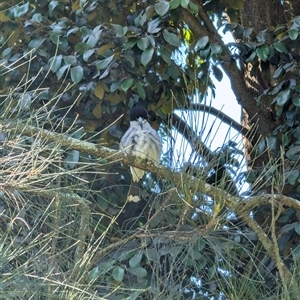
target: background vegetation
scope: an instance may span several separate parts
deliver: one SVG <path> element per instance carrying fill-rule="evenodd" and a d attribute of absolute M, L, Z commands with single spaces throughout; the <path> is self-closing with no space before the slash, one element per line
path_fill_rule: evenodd
<path fill-rule="evenodd" d="M 0 3 L 0 19 L 1 181 L 0 228 L 1 232 L 0 259 L 0 299 L 298 299 L 299 281 L 299 186 L 300 178 L 299 161 L 300 143 L 299 116 L 300 98 L 299 63 L 300 1 L 227 0 L 195 1 L 190 0 L 132 1 L 12 1 Z M 190 145 L 193 154 L 184 161 L 174 161 L 174 147 L 168 147 L 162 157 L 162 167 L 127 157 L 117 151 L 119 139 L 128 126 L 128 110 L 135 104 L 144 105 L 149 110 L 153 127 L 158 129 L 165 142 L 176 138 L 179 133 Z M 220 119 L 243 134 L 243 146 L 230 139 L 219 149 L 212 151 L 203 132 L 208 129 L 205 122 L 190 123 L 200 111 Z M 243 110 L 243 118 L 241 124 L 213 108 L 210 97 L 216 93 L 212 78 L 221 81 L 224 73 L 229 76 L 232 89 Z M 125 203 L 130 177 L 128 165 L 133 165 L 151 172 L 141 186 L 144 201 L 134 206 Z M 221 32 L 233 33 L 236 42 L 225 44 Z M 176 110 L 189 112 L 190 120 L 178 116 Z M 250 185 L 246 194 L 240 191 L 246 181 Z M 248 167 L 246 172 L 241 171 L 244 164 Z"/>

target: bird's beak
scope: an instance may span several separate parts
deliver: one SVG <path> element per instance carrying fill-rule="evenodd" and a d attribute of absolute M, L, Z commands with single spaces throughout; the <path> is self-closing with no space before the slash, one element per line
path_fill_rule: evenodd
<path fill-rule="evenodd" d="M 140 124 L 142 130 L 143 128 L 143 121 L 142 117 L 139 117 L 138 120 L 139 125 Z"/>

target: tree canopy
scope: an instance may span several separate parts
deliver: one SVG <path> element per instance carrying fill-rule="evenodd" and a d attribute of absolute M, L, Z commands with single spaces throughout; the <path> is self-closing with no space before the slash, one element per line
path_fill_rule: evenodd
<path fill-rule="evenodd" d="M 20 285 L 24 286 L 26 297 L 65 299 L 250 299 L 298 299 L 300 214 L 300 171 L 299 167 L 300 139 L 299 121 L 300 95 L 299 63 L 300 1 L 219 0 L 201 1 L 188 0 L 132 1 L 79 0 L 73 1 L 13 1 L 0 3 L 0 27 L 1 170 L 1 237 L 1 293 L 8 299 L 25 299 Z M 162 167 L 128 157 L 117 151 L 119 140 L 129 124 L 128 111 L 136 103 L 148 109 L 153 127 L 158 130 L 164 140 L 174 139 L 173 130 L 190 144 L 193 156 L 180 164 L 172 162 L 174 149 L 169 147 L 161 158 Z M 243 148 L 232 139 L 213 152 L 202 133 L 205 125 L 192 126 L 175 111 L 213 115 L 243 135 Z M 215 95 L 214 79 L 221 82 L 225 73 L 229 77 L 232 89 L 243 111 L 241 123 L 230 118 L 214 108 L 210 97 Z M 125 202 L 130 181 L 129 164 L 150 172 L 141 185 L 144 200 L 135 207 Z M 234 36 L 234 42 L 225 43 L 222 34 L 228 32 Z M 248 194 L 242 194 L 240 188 L 243 181 L 249 184 Z M 247 171 L 241 171 L 243 164 L 247 166 Z"/>

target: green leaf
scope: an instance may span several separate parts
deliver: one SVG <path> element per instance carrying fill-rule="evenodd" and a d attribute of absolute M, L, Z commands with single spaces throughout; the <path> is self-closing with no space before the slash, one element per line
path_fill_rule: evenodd
<path fill-rule="evenodd" d="M 110 92 L 113 93 L 114 92 L 118 89 L 120 85 L 120 81 L 116 81 L 112 83 L 110 87 Z"/>
<path fill-rule="evenodd" d="M 23 93 L 21 97 L 19 98 L 18 99 L 18 105 L 21 110 L 25 111 L 29 110 L 31 105 L 32 99 L 32 95 L 28 93 Z"/>
<path fill-rule="evenodd" d="M 283 70 L 284 68 L 285 72 L 288 72 L 293 71 L 296 67 L 296 65 L 294 61 L 292 61 L 283 65 Z"/>
<path fill-rule="evenodd" d="M 246 174 L 246 181 L 250 183 L 256 182 L 254 181 L 257 179 L 257 175 L 256 171 L 252 170 L 247 171 L 245 172 Z"/>
<path fill-rule="evenodd" d="M 179 70 L 177 67 L 171 66 L 166 70 L 166 74 L 168 75 L 175 80 L 178 79 L 179 75 L 180 77 Z"/>
<path fill-rule="evenodd" d="M 246 63 L 250 62 L 256 57 L 256 53 L 254 50 L 251 55 L 245 60 Z"/>
<path fill-rule="evenodd" d="M 127 78 L 129 79 L 125 79 L 121 84 L 121 87 L 124 92 L 126 93 L 129 88 L 133 85 L 133 79 L 131 78 Z"/>
<path fill-rule="evenodd" d="M 147 272 L 144 268 L 140 267 L 135 267 L 131 268 L 128 268 L 128 272 L 135 276 L 140 277 L 142 278 L 147 276 Z"/>
<path fill-rule="evenodd" d="M 279 107 L 276 111 L 276 116 L 279 117 L 281 116 L 283 111 L 283 107 Z"/>
<path fill-rule="evenodd" d="M 83 52 L 85 51 L 91 48 L 90 47 L 90 46 L 83 42 L 80 42 L 76 44 L 75 47 L 75 51 L 81 54 L 85 53 Z"/>
<path fill-rule="evenodd" d="M 277 149 L 277 141 L 278 141 L 277 137 L 273 136 L 268 136 L 266 139 L 268 148 L 269 150 L 273 150 Z"/>
<path fill-rule="evenodd" d="M 45 40 L 46 39 L 41 37 L 37 37 L 33 39 L 29 42 L 28 47 L 30 49 L 37 49 Z"/>
<path fill-rule="evenodd" d="M 148 32 L 154 34 L 152 33 L 156 33 L 160 31 L 162 29 L 157 26 L 161 23 L 161 22 L 160 18 L 155 18 L 157 19 L 154 19 L 148 22 L 147 31 Z"/>
<path fill-rule="evenodd" d="M 60 35 L 56 33 L 51 32 L 53 33 L 50 34 L 50 38 L 53 44 L 57 45 L 58 44 L 60 39 Z"/>
<path fill-rule="evenodd" d="M 130 258 L 135 254 L 135 250 L 133 249 L 125 249 L 120 252 L 122 253 L 119 253 L 117 259 L 119 260 L 117 261 L 123 262 L 121 261 L 126 261 Z"/>
<path fill-rule="evenodd" d="M 287 53 L 288 53 L 288 50 L 285 44 L 286 43 L 280 42 L 276 43 L 274 43 L 273 46 L 278 52 Z"/>
<path fill-rule="evenodd" d="M 70 66 L 69 65 L 65 65 L 61 67 L 56 73 L 57 78 L 59 81 L 62 77 L 64 73 Z"/>
<path fill-rule="evenodd" d="M 72 55 L 66 55 L 65 57 L 64 55 L 64 60 L 65 64 L 73 66 L 76 66 L 77 64 L 77 60 L 76 56 Z"/>
<path fill-rule="evenodd" d="M 123 63 L 123 67 L 125 66 L 127 67 L 128 65 L 128 69 L 129 67 L 131 71 L 132 69 L 132 68 L 136 67 L 136 63 L 134 57 L 131 56 L 127 54 L 123 54 L 120 56 L 124 58 Z"/>
<path fill-rule="evenodd" d="M 121 282 L 123 280 L 125 272 L 124 269 L 119 266 L 117 266 L 117 267 L 113 269 L 112 274 L 114 280 L 118 282 Z"/>
<path fill-rule="evenodd" d="M 298 95 L 293 95 L 292 100 L 293 104 L 297 107 L 300 107 L 300 96 Z M 299 139 L 300 141 L 300 136 Z"/>
<path fill-rule="evenodd" d="M 235 34 L 237 38 L 242 37 L 244 32 L 244 26 L 237 24 L 237 27 L 235 29 Z"/>
<path fill-rule="evenodd" d="M 51 0 L 48 6 L 49 10 L 49 11 L 53 11 L 55 8 L 56 7 L 59 5 L 59 1 L 55 0 L 52 1 Z"/>
<path fill-rule="evenodd" d="M 300 31 L 300 17 L 299 15 L 297 16 L 296 17 L 292 19 L 292 23 L 290 27 L 290 29 L 294 29 L 298 31 L 299 33 Z"/>
<path fill-rule="evenodd" d="M 99 70 L 106 68 L 113 60 L 114 58 L 114 54 L 105 59 L 101 60 L 96 63 L 96 68 Z"/>
<path fill-rule="evenodd" d="M 280 76 L 284 70 L 282 65 L 278 67 L 274 73 L 273 76 L 274 79 L 278 78 Z"/>
<path fill-rule="evenodd" d="M 155 10 L 158 15 L 163 16 L 167 13 L 170 7 L 170 6 L 169 2 L 165 1 L 159 1 L 161 2 L 157 2 L 154 6 Z"/>
<path fill-rule="evenodd" d="M 290 96 L 290 89 L 285 89 L 287 90 L 284 90 L 277 94 L 277 95 L 274 99 L 273 101 L 275 102 L 276 101 L 279 106 L 282 106 L 289 100 Z"/>
<path fill-rule="evenodd" d="M 145 252 L 145 256 L 146 256 L 148 260 L 153 261 L 158 261 L 159 259 L 159 254 L 156 248 L 147 248 L 147 250 Z"/>
<path fill-rule="evenodd" d="M 200 259 L 196 261 L 196 266 L 197 270 L 201 270 L 205 268 L 207 264 L 207 260 L 205 256 L 201 256 L 201 258 Z"/>
<path fill-rule="evenodd" d="M 268 36 L 267 32 L 263 31 L 259 32 L 256 36 L 257 41 L 260 43 L 265 43 L 268 37 Z"/>
<path fill-rule="evenodd" d="M 177 47 L 179 47 L 181 44 L 181 42 L 176 34 L 170 32 L 166 30 L 163 31 L 163 36 L 166 41 L 171 45 Z"/>
<path fill-rule="evenodd" d="M 201 270 L 199 269 L 198 268 L 198 267 L 195 261 L 196 260 L 191 259 L 191 258 L 187 256 L 182 259 L 182 263 L 186 266 L 187 266 L 191 268 L 195 268 L 196 266 L 197 270 Z"/>
<path fill-rule="evenodd" d="M 296 40 L 298 36 L 299 32 L 298 31 L 294 29 L 290 29 L 288 32 L 289 36 L 291 40 Z"/>
<path fill-rule="evenodd" d="M 215 77 L 219 82 L 221 81 L 223 77 L 223 72 L 216 66 L 214 66 L 212 67 L 213 73 Z"/>
<path fill-rule="evenodd" d="M 206 245 L 206 241 L 204 239 L 201 238 L 197 241 L 196 245 L 198 250 L 201 251 L 203 250 Z"/>
<path fill-rule="evenodd" d="M 208 275 L 208 280 L 213 280 L 211 279 L 215 276 L 217 269 L 215 265 L 213 265 L 213 266 L 209 268 L 207 273 Z"/>
<path fill-rule="evenodd" d="M 139 252 L 134 255 L 134 256 L 130 258 L 129 262 L 129 266 L 132 268 L 137 267 L 140 263 L 141 260 L 143 256 L 143 252 L 141 251 L 139 251 Z"/>
<path fill-rule="evenodd" d="M 53 12 L 55 8 L 59 5 L 59 1 L 53 0 L 55 1 L 51 1 L 48 6 L 49 10 L 49 14 L 52 18 L 53 15 Z"/>
<path fill-rule="evenodd" d="M 287 180 L 290 185 L 294 185 L 299 175 L 299 171 L 297 170 L 293 170 L 289 172 L 287 172 L 286 177 Z"/>
<path fill-rule="evenodd" d="M 181 1 L 182 0 L 171 0 L 170 3 L 170 9 L 175 9 L 180 5 Z"/>
<path fill-rule="evenodd" d="M 89 278 L 90 280 L 94 280 L 94 279 L 98 278 L 98 277 L 101 273 L 98 266 L 94 267 L 89 273 Z"/>
<path fill-rule="evenodd" d="M 266 61 L 268 58 L 268 56 L 270 52 L 269 47 L 267 45 L 263 45 L 259 47 L 256 50 L 256 52 L 258 56 L 262 61 Z"/>
<path fill-rule="evenodd" d="M 209 40 L 208 36 L 204 36 L 199 39 L 198 40 L 195 46 L 195 51 L 197 51 L 201 49 L 204 49 L 207 44 Z"/>
<path fill-rule="evenodd" d="M 124 44 L 124 48 L 129 50 L 130 49 L 131 49 L 136 45 L 137 41 L 135 38 L 128 41 L 128 42 Z"/>
<path fill-rule="evenodd" d="M 180 244 L 180 247 L 179 245 L 177 246 L 173 245 L 169 247 L 168 248 L 165 254 L 169 253 L 173 258 L 174 256 L 174 258 L 178 256 L 178 254 L 182 252 L 183 248 Z M 162 256 L 164 252 L 160 251 L 159 252 Z"/>
<path fill-rule="evenodd" d="M 189 6 L 188 4 L 190 10 L 194 13 L 197 14 L 199 12 L 199 8 L 198 5 L 194 4 L 193 2 L 189 2 Z"/>
<path fill-rule="evenodd" d="M 64 56 L 64 60 L 65 64 L 67 64 L 73 66 L 77 65 L 77 59 L 74 55 L 70 55 L 68 56 Z"/>
<path fill-rule="evenodd" d="M 24 15 L 28 12 L 29 8 L 29 3 L 30 5 L 29 1 L 24 4 L 19 6 L 17 5 L 12 7 L 9 11 L 8 15 L 14 18 L 18 18 Z"/>
<path fill-rule="evenodd" d="M 252 32 L 253 32 L 253 28 L 245 28 L 243 34 L 243 35 L 245 38 L 249 38 Z"/>
<path fill-rule="evenodd" d="M 274 30 L 274 34 L 277 35 L 285 31 L 286 31 L 287 27 L 286 25 L 282 24 L 279 25 L 278 24 Z"/>
<path fill-rule="evenodd" d="M 152 58 L 154 51 L 154 50 L 155 49 L 151 48 L 146 50 L 142 53 L 141 58 L 141 63 L 145 66 L 149 63 Z"/>
<path fill-rule="evenodd" d="M 144 100 L 145 100 L 146 96 L 146 95 L 145 91 L 143 87 L 139 82 L 135 80 L 135 84 L 137 89 L 137 92 L 140 98 Z"/>
<path fill-rule="evenodd" d="M 87 41 L 87 45 L 88 45 L 92 48 L 96 45 L 100 38 L 101 32 L 102 34 L 101 25 L 99 25 L 94 28 L 89 36 L 89 37 Z"/>
<path fill-rule="evenodd" d="M 197 248 L 193 248 L 195 249 L 191 249 L 193 250 L 189 252 L 189 255 L 192 259 L 197 260 L 201 258 L 202 254 Z"/>
<path fill-rule="evenodd" d="M 200 57 L 205 59 L 206 58 L 209 56 L 210 52 L 210 47 L 207 47 L 207 48 L 200 50 Z"/>
<path fill-rule="evenodd" d="M 2 57 L 6 59 L 7 59 L 11 56 L 12 52 L 12 49 L 9 47 L 5 49 L 2 51 Z"/>
<path fill-rule="evenodd" d="M 289 144 L 290 140 L 289 136 L 285 133 L 285 134 L 282 135 L 282 144 L 283 146 L 287 146 Z M 300 134 L 299 136 L 299 141 L 300 139 Z M 298 138 L 297 135 L 296 137 Z"/>
<path fill-rule="evenodd" d="M 80 33 L 81 32 L 83 37 L 88 37 L 92 32 L 92 30 L 86 26 L 82 26 L 80 29 Z"/>
<path fill-rule="evenodd" d="M 90 50 L 86 50 L 83 54 L 83 60 L 86 62 L 88 62 L 89 57 L 94 53 L 94 49 L 88 49 Z"/>
<path fill-rule="evenodd" d="M 58 55 L 58 56 L 53 57 L 49 59 L 50 70 L 55 73 L 60 67 L 62 62 L 62 55 Z"/>
<path fill-rule="evenodd" d="M 118 36 L 123 37 L 126 33 L 128 29 L 126 26 L 124 27 L 118 24 L 111 24 L 111 25 L 113 28 L 115 32 Z"/>
<path fill-rule="evenodd" d="M 150 39 L 148 37 L 145 37 L 141 38 L 139 41 L 138 39 L 137 45 L 139 48 L 139 49 L 143 50 L 143 51 L 147 49 L 150 43 Z"/>
<path fill-rule="evenodd" d="M 255 150 L 256 150 L 258 155 L 262 154 L 265 150 L 266 148 L 266 142 L 264 138 L 262 138 L 257 145 Z"/>
<path fill-rule="evenodd" d="M 220 45 L 216 44 L 211 44 L 211 50 L 213 54 L 221 54 L 222 52 L 222 47 Z"/>
<path fill-rule="evenodd" d="M 80 66 L 74 66 L 76 67 L 72 67 L 70 71 L 71 75 L 71 78 L 74 83 L 78 83 L 82 80 L 83 76 L 83 68 Z"/>
<path fill-rule="evenodd" d="M 291 160 L 298 160 L 299 158 L 300 150 L 300 146 L 296 146 L 289 148 L 287 152 L 286 153 L 286 157 Z"/>
<path fill-rule="evenodd" d="M 293 135 L 297 138 L 296 139 L 300 140 L 300 126 L 296 127 L 293 131 Z"/>
<path fill-rule="evenodd" d="M 293 251 L 293 257 L 296 257 L 294 258 L 299 259 L 300 257 L 300 246 L 297 246 Z"/>
<path fill-rule="evenodd" d="M 295 228 L 296 233 L 300 236 L 300 222 L 296 222 L 295 225 L 294 230 Z"/>
<path fill-rule="evenodd" d="M 185 8 L 187 8 L 190 1 L 188 0 L 181 0 L 181 6 Z"/>
<path fill-rule="evenodd" d="M 65 37 L 61 37 L 60 40 L 60 42 L 58 46 L 61 51 L 66 51 L 68 49 L 69 45 L 68 41 Z"/>
<path fill-rule="evenodd" d="M 161 56 L 163 59 L 167 64 L 169 67 L 171 64 L 171 56 L 170 52 L 169 52 L 166 50 L 162 48 L 158 50 L 158 52 Z"/>
<path fill-rule="evenodd" d="M 281 83 L 267 90 L 268 91 L 267 94 L 270 95 L 276 95 L 281 89 L 282 91 L 282 87 L 283 83 L 282 81 Z"/>
<path fill-rule="evenodd" d="M 294 209 L 289 207 L 290 208 L 286 208 L 279 219 L 278 220 L 279 223 L 285 223 L 291 220 L 291 218 L 295 215 L 295 211 Z"/>
<path fill-rule="evenodd" d="M 32 16 L 31 21 L 37 23 L 41 23 L 43 21 L 43 17 L 41 13 L 36 13 Z"/>
<path fill-rule="evenodd" d="M 152 35 L 148 35 L 148 38 L 153 49 L 156 45 L 156 42 L 153 36 Z"/>

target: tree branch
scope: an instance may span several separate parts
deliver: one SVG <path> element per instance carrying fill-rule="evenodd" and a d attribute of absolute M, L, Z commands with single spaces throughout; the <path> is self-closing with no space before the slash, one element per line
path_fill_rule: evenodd
<path fill-rule="evenodd" d="M 193 110 L 206 112 L 211 115 L 215 116 L 221 120 L 223 122 L 233 128 L 244 136 L 248 137 L 250 131 L 235 120 L 230 117 L 221 111 L 213 107 L 202 104 L 191 104 L 188 108 L 189 110 Z"/>
<path fill-rule="evenodd" d="M 169 115 L 168 120 L 178 131 L 190 144 L 191 147 L 193 151 L 197 152 L 200 156 L 204 156 L 209 162 L 213 159 L 213 155 L 211 150 L 204 144 L 198 134 L 183 120 L 177 115 L 177 114 L 173 113 Z"/>
<path fill-rule="evenodd" d="M 212 196 L 217 201 L 225 201 L 226 206 L 244 220 L 247 224 L 258 236 L 264 247 L 277 267 L 281 269 L 286 277 L 287 283 L 290 282 L 292 276 L 291 274 L 280 258 L 278 258 L 274 249 L 274 245 L 262 229 L 249 215 L 249 211 L 262 201 L 267 202 L 275 198 L 280 197 L 281 202 L 286 204 L 300 211 L 300 206 L 299 202 L 292 198 L 283 196 L 269 195 L 265 195 L 251 198 L 246 201 L 238 197 L 234 197 L 223 190 L 205 183 L 202 179 L 192 177 L 186 174 L 175 172 L 164 166 L 158 166 L 150 162 L 133 157 L 127 156 L 120 151 L 111 149 L 93 144 L 88 142 L 79 140 L 62 134 L 52 132 L 32 126 L 16 121 L 8 121 L 0 123 L 0 131 L 12 130 L 16 133 L 38 138 L 44 139 L 50 142 L 57 142 L 63 147 L 80 151 L 80 152 L 87 153 L 96 157 L 103 158 L 110 162 L 122 161 L 124 164 L 136 167 L 156 174 L 173 182 L 174 185 L 179 187 L 182 186 Z M 18 188 L 22 189 L 22 185 Z"/>

